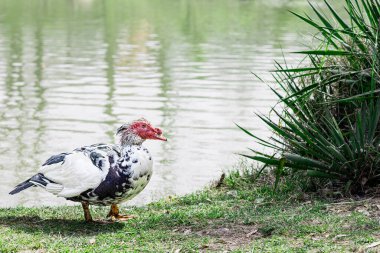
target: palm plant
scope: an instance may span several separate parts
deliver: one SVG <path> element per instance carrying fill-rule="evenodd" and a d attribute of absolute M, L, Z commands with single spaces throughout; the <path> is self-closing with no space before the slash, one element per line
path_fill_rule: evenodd
<path fill-rule="evenodd" d="M 316 37 L 320 40 L 319 46 L 312 50 L 297 52 L 305 55 L 307 65 L 301 63 L 301 67 L 294 68 L 277 63 L 273 75 L 279 88 L 271 90 L 280 98 L 281 106 L 272 108 L 280 120 L 258 115 L 275 134 L 270 140 L 265 140 L 239 126 L 244 131 L 254 138 L 262 145 L 271 149 L 265 153 L 253 149 L 254 154 L 244 156 L 276 168 L 276 176 L 282 176 L 286 172 L 303 173 L 311 177 L 323 178 L 338 183 L 351 192 L 361 192 L 367 188 L 380 183 L 380 129 L 379 125 L 380 109 L 380 55 L 379 38 L 380 4 L 379 0 L 344 0 L 345 10 L 348 15 L 345 19 L 325 0 L 327 15 L 310 3 L 316 17 L 292 13 L 319 31 Z"/>

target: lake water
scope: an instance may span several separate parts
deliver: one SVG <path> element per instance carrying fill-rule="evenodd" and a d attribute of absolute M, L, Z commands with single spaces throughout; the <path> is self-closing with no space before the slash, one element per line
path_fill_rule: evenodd
<path fill-rule="evenodd" d="M 69 204 L 66 200 L 55 197 L 40 189 L 34 188 L 14 196 L 7 195 L 13 186 L 31 176 L 50 155 L 71 150 L 79 146 L 102 142 L 116 142 L 114 132 L 119 125 L 143 116 L 156 126 L 162 128 L 169 141 L 165 143 L 149 141 L 145 143 L 153 155 L 155 162 L 154 175 L 148 187 L 130 203 L 140 205 L 169 195 L 189 193 L 201 188 L 235 165 L 239 159 L 237 153 L 255 145 L 254 141 L 236 128 L 234 123 L 238 123 L 265 137 L 269 134 L 253 113 L 268 113 L 275 100 L 269 89 L 252 75 L 251 70 L 269 81 L 270 75 L 267 71 L 273 68 L 273 61 L 282 59 L 281 49 L 286 52 L 299 50 L 302 46 L 302 33 L 306 27 L 286 10 L 291 9 L 300 12 L 307 7 L 306 1 L 276 0 L 116 0 L 112 1 L 82 0 L 32 1 L 0 0 L 0 202 L 0 207 Z M 290 62 L 296 56 L 290 55 Z"/>

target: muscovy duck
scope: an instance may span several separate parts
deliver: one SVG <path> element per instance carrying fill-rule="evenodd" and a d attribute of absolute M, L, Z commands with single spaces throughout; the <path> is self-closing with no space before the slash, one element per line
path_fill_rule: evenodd
<path fill-rule="evenodd" d="M 96 205 L 111 205 L 111 209 L 107 217 L 113 220 L 127 220 L 133 216 L 123 215 L 119 214 L 118 204 L 134 197 L 143 190 L 150 180 L 152 173 L 152 158 L 149 152 L 142 144 L 147 139 L 167 141 L 159 128 L 154 128 L 146 119 L 140 119 L 127 124 L 122 125 L 116 132 L 120 137 L 120 145 L 108 144 L 96 144 L 75 149 L 74 151 L 67 153 L 63 153 L 50 157 L 42 166 L 37 174 L 16 186 L 14 190 L 9 193 L 12 195 L 33 186 L 38 186 L 49 192 L 72 201 L 81 202 L 84 212 L 85 220 L 89 222 L 93 221 L 89 208 L 89 204 Z"/>

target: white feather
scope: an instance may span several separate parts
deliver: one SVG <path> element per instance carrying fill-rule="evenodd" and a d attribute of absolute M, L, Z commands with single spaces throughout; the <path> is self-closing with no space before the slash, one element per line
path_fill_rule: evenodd
<path fill-rule="evenodd" d="M 56 194 L 61 197 L 72 197 L 76 196 L 89 189 L 96 188 L 104 179 L 108 172 L 108 169 L 100 170 L 98 167 L 94 166 L 90 159 L 84 154 L 79 152 L 67 155 L 63 163 L 57 163 L 50 165 L 46 165 L 42 167 L 39 172 L 43 174 L 47 178 L 62 186 L 62 189 L 58 192 Z M 51 190 L 56 192 L 59 189 L 55 188 L 57 189 Z"/>
<path fill-rule="evenodd" d="M 56 195 L 62 191 L 63 190 L 63 186 L 59 184 L 52 183 L 48 183 L 45 188 L 45 190 L 51 193 Z"/>

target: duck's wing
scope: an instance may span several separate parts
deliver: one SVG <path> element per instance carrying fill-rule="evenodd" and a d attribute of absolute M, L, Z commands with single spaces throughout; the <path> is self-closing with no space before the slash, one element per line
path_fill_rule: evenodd
<path fill-rule="evenodd" d="M 50 157 L 42 166 L 39 171 L 47 181 L 50 181 L 43 187 L 48 191 L 62 197 L 74 197 L 79 195 L 83 192 L 97 187 L 106 177 L 111 167 L 115 162 L 120 154 L 116 146 L 113 145 L 98 144 L 79 148 L 70 153 L 63 153 Z"/>

